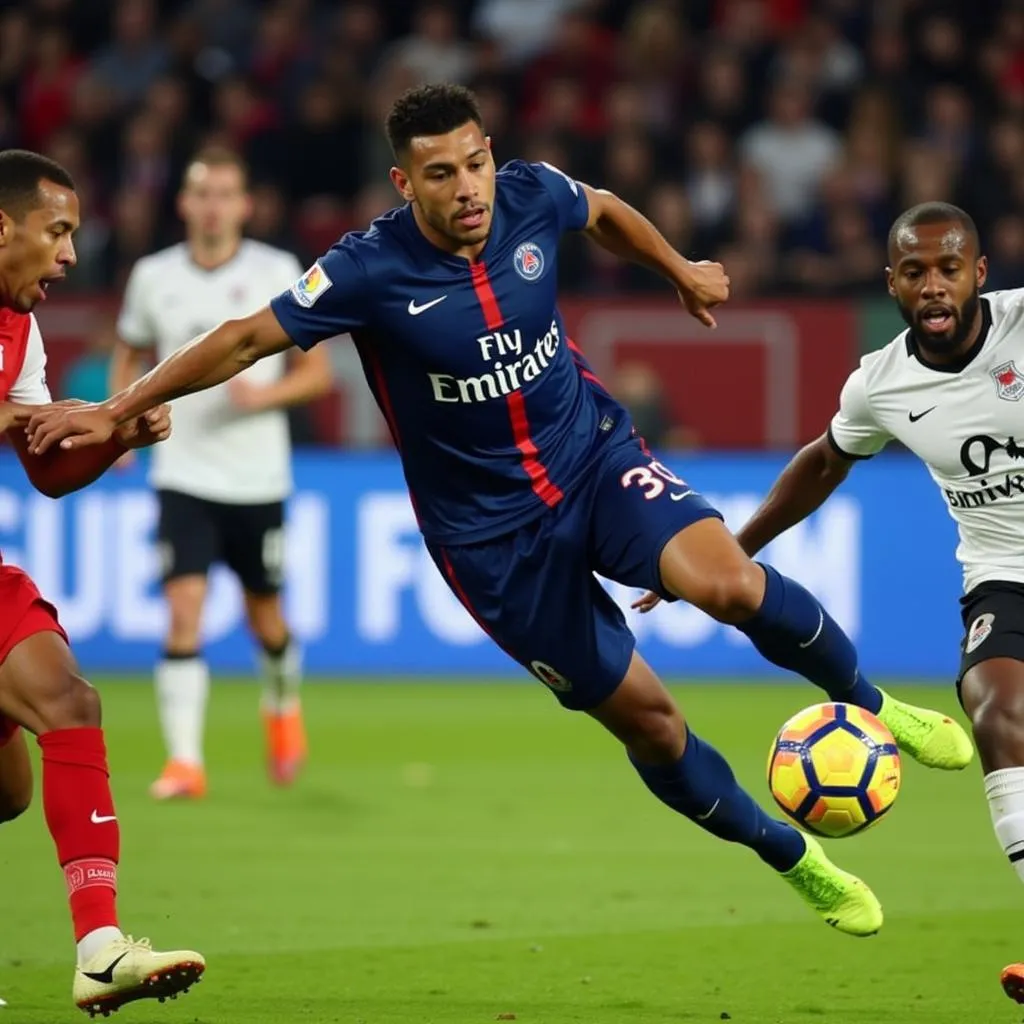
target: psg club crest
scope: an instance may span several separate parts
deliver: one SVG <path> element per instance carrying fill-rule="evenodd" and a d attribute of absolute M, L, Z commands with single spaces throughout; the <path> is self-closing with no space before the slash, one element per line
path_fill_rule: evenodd
<path fill-rule="evenodd" d="M 542 276 L 544 269 L 544 258 L 542 250 L 534 242 L 525 242 L 515 250 L 513 260 L 516 271 L 523 279 L 531 282 L 537 280 Z"/>
<path fill-rule="evenodd" d="M 1024 397 L 1024 375 L 1018 370 L 1013 361 L 1009 361 L 998 366 L 991 371 L 991 375 L 996 382 L 998 397 L 1005 400 L 1015 402 Z"/>

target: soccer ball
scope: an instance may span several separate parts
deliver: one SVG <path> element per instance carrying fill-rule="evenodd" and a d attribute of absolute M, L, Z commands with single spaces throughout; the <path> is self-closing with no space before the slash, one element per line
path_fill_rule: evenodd
<path fill-rule="evenodd" d="M 841 703 L 827 703 L 804 708 L 785 723 L 773 743 L 768 762 L 768 781 L 773 797 L 784 813 L 802 828 L 819 836 L 839 839 L 868 829 L 887 813 L 897 798 L 901 781 L 901 764 L 898 748 L 889 730 L 875 715 L 857 706 Z"/>

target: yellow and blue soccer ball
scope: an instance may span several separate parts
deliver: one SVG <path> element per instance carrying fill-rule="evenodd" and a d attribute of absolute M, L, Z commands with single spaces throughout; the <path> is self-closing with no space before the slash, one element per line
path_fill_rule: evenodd
<path fill-rule="evenodd" d="M 768 782 L 773 798 L 785 814 L 800 827 L 820 837 L 837 838 L 849 836 L 871 827 L 889 811 L 898 796 L 901 782 L 901 763 L 898 748 L 890 731 L 875 715 L 859 707 L 842 703 L 827 703 L 804 708 L 785 723 L 773 743 L 768 762 Z"/>

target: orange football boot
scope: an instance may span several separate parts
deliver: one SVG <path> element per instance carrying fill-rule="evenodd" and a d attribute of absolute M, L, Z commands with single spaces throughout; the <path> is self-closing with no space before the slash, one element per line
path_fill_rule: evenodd
<path fill-rule="evenodd" d="M 202 766 L 172 759 L 165 766 L 161 775 L 150 787 L 150 795 L 156 800 L 181 799 L 201 799 L 206 795 L 207 789 L 206 773 Z"/>
<path fill-rule="evenodd" d="M 296 779 L 307 757 L 307 741 L 300 701 L 294 699 L 283 710 L 271 710 L 264 705 L 262 711 L 266 735 L 268 776 L 275 785 L 285 786 L 292 784 Z"/>

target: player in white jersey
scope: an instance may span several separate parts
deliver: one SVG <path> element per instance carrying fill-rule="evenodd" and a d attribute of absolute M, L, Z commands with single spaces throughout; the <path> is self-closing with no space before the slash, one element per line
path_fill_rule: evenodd
<path fill-rule="evenodd" d="M 154 451 L 150 480 L 159 497 L 159 537 L 169 621 L 163 656 L 155 669 L 155 684 L 168 761 L 150 791 L 157 799 L 204 796 L 206 789 L 202 736 L 209 682 L 208 670 L 201 653 L 201 621 L 210 567 L 224 561 L 242 584 L 249 627 L 262 648 L 268 767 L 272 780 L 284 785 L 293 779 L 305 757 L 306 743 L 299 701 L 299 653 L 285 622 L 280 594 L 282 580 L 284 503 L 292 488 L 289 430 L 285 408 L 319 397 L 331 387 L 331 367 L 328 350 L 297 353 L 289 367 L 284 354 L 259 362 L 231 383 L 185 397 L 174 404 L 175 432 L 165 445 Z M 150 349 L 160 361 L 222 320 L 247 316 L 300 276 L 303 270 L 293 254 L 242 237 L 251 208 L 244 164 L 232 151 L 211 148 L 197 154 L 187 167 L 177 206 L 186 228 L 186 241 L 139 260 L 130 275 L 118 324 L 119 341 L 111 367 L 111 391 L 118 392 L 140 376 Z"/>
<path fill-rule="evenodd" d="M 854 464 L 879 452 L 892 439 L 902 443 L 925 463 L 959 529 L 957 556 L 963 568 L 961 661 L 957 681 L 960 701 L 971 721 L 985 776 L 985 789 L 997 838 L 1024 882 L 1024 460 L 1024 352 L 1024 289 L 981 294 L 988 272 L 974 222 L 966 212 L 950 204 L 933 202 L 913 207 L 896 220 L 889 235 L 887 283 L 908 328 L 881 350 L 865 355 L 842 389 L 839 408 L 825 434 L 801 450 L 787 466 L 760 507 L 736 536 L 750 556 L 817 509 L 846 477 Z M 1010 997 L 1024 1003 L 1024 964 L 1011 964 L 1002 972 L 1002 985 Z M 637 605 L 647 611 L 656 601 L 648 594 Z"/>

